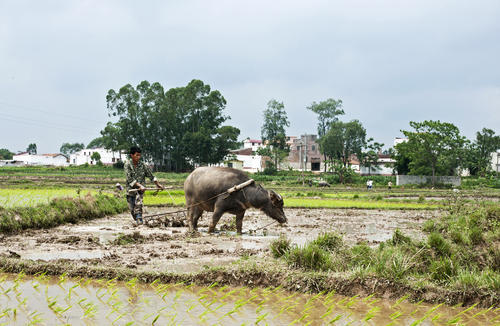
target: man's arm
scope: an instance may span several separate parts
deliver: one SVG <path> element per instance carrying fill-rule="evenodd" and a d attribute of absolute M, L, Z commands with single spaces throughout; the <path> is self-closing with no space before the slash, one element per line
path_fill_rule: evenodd
<path fill-rule="evenodd" d="M 164 189 L 164 187 L 160 184 L 158 180 L 153 174 L 150 168 L 147 164 L 144 164 L 146 173 L 146 175 L 151 181 L 155 183 L 156 186 L 160 189 Z"/>

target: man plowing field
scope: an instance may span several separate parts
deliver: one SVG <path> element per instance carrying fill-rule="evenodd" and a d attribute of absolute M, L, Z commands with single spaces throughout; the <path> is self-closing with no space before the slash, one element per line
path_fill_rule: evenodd
<path fill-rule="evenodd" d="M 125 163 L 124 167 L 126 178 L 127 201 L 130 212 L 137 224 L 143 224 L 143 199 L 147 177 L 154 182 L 158 189 L 164 189 L 157 179 L 152 173 L 151 169 L 145 163 L 140 160 L 141 156 L 141 149 L 136 146 L 132 146 L 130 150 L 130 159 Z"/>

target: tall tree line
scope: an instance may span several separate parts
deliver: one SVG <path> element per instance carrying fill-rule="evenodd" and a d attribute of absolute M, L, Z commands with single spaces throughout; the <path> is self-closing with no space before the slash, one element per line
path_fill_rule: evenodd
<path fill-rule="evenodd" d="M 184 87 L 172 88 L 166 91 L 161 84 L 144 81 L 134 87 L 128 83 L 117 91 L 110 89 L 106 97 L 109 116 L 118 121 L 109 123 L 102 131 L 100 141 L 106 148 L 114 150 L 126 150 L 133 144 L 141 147 L 143 151 L 143 157 L 147 160 L 153 162 L 156 168 L 171 171 L 185 171 L 196 165 L 202 165 L 218 163 L 228 154 L 230 149 L 238 147 L 237 139 L 240 133 L 240 129 L 223 124 L 231 117 L 222 114 L 227 102 L 218 90 L 211 90 L 210 86 L 199 80 L 193 80 Z"/>

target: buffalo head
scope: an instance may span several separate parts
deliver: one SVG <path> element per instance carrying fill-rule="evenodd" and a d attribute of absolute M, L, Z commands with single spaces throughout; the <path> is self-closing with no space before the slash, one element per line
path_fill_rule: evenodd
<path fill-rule="evenodd" d="M 281 224 L 286 223 L 287 219 L 283 210 L 283 198 L 278 194 L 272 190 L 268 190 L 269 199 L 266 203 L 261 209 L 269 216 L 277 221 Z"/>

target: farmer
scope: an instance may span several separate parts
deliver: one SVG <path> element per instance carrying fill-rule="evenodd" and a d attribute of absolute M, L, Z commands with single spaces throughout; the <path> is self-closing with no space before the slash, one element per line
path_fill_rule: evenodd
<path fill-rule="evenodd" d="M 141 156 L 141 149 L 136 146 L 131 146 L 129 155 L 131 159 L 126 161 L 124 167 L 126 178 L 127 201 L 130 212 L 137 224 L 143 224 L 142 212 L 143 206 L 143 196 L 146 188 L 145 185 L 146 177 L 153 181 L 159 189 L 164 189 L 164 188 L 153 175 L 150 167 L 140 160 Z M 139 191 L 131 192 L 128 191 L 136 188 Z"/>

